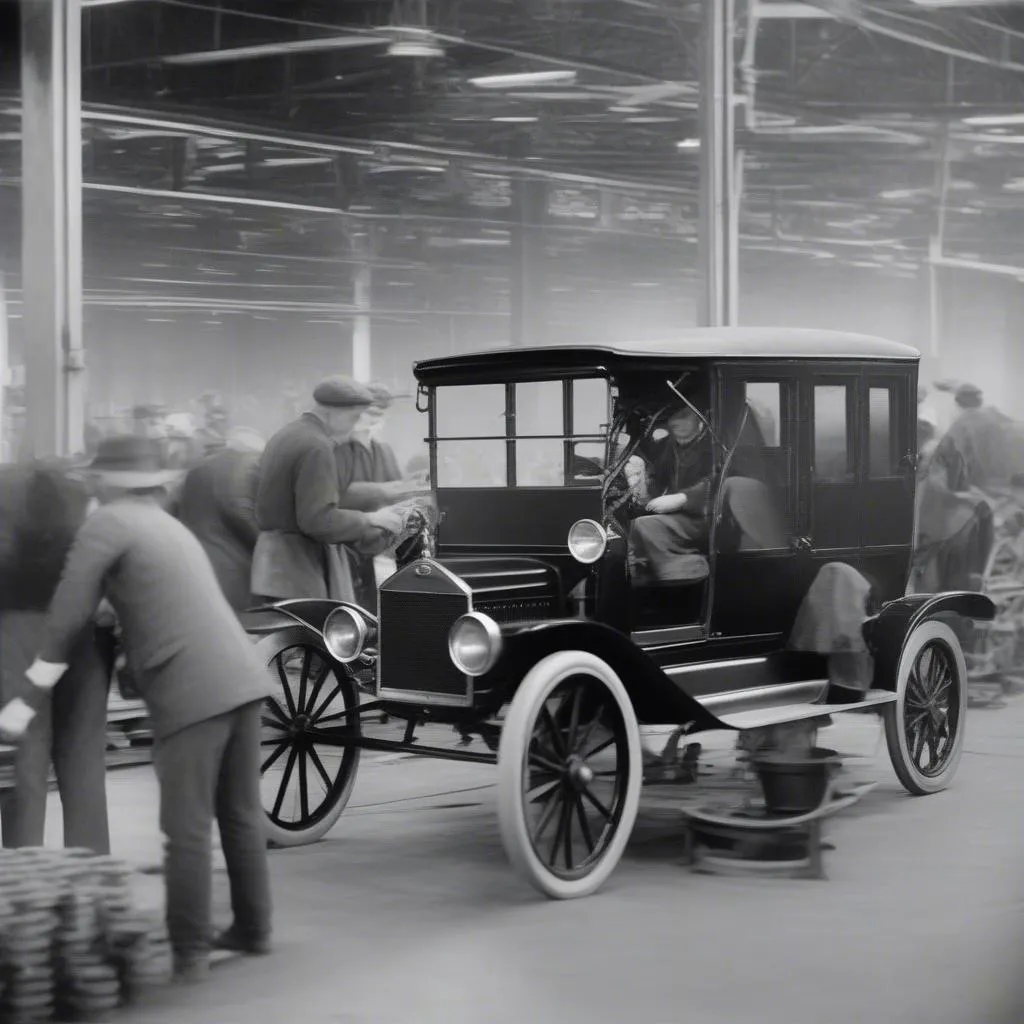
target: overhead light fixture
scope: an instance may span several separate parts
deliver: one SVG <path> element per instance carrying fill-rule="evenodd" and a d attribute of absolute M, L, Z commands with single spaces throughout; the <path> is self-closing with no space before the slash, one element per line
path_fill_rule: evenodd
<path fill-rule="evenodd" d="M 395 37 L 388 45 L 387 54 L 392 57 L 415 58 L 440 58 L 445 56 L 445 52 L 430 29 L 411 26 L 399 26 L 392 29 Z"/>
<path fill-rule="evenodd" d="M 205 65 L 236 62 L 277 56 L 324 52 L 384 45 L 386 39 L 368 33 L 364 35 L 350 35 L 252 45 L 227 49 L 198 51 L 168 55 L 161 59 L 163 64 L 173 66 Z"/>
<path fill-rule="evenodd" d="M 132 2 L 132 0 L 80 0 L 80 6 L 83 8 L 105 6 L 128 2 Z"/>
<path fill-rule="evenodd" d="M 963 119 L 965 124 L 976 126 L 1004 126 L 1024 124 L 1024 112 L 1019 113 L 1014 113 L 990 115 L 968 117 Z"/>
<path fill-rule="evenodd" d="M 699 138 L 686 138 L 676 143 L 677 149 L 682 150 L 695 150 L 700 149 L 701 143 Z"/>
<path fill-rule="evenodd" d="M 575 70 L 564 69 L 560 70 L 529 72 L 478 77 L 469 79 L 469 83 L 479 88 L 490 89 L 499 89 L 537 85 L 546 85 L 560 83 L 576 82 L 577 74 Z"/>
<path fill-rule="evenodd" d="M 518 123 L 534 123 L 538 121 L 538 117 L 534 116 L 511 116 L 496 116 L 491 118 L 492 122 L 513 124 Z"/>

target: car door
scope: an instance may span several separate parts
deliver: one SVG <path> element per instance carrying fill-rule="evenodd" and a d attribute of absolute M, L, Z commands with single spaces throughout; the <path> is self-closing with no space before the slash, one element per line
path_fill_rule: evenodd
<path fill-rule="evenodd" d="M 914 521 L 915 453 L 916 381 L 911 372 L 896 370 L 879 373 L 872 367 L 861 378 L 861 401 L 862 415 L 859 490 L 861 501 L 861 554 L 858 568 L 871 581 L 877 600 L 892 600 L 904 592 L 912 554 Z"/>
<path fill-rule="evenodd" d="M 909 373 L 883 373 L 867 372 L 861 379 L 861 403 L 865 412 L 862 430 L 862 446 L 865 456 L 861 461 L 860 488 L 863 503 L 861 542 L 864 547 L 909 549 L 913 530 L 914 453 L 910 432 L 916 402 L 914 383 Z"/>
<path fill-rule="evenodd" d="M 746 404 L 758 432 L 757 445 L 741 443 L 722 476 L 726 499 L 716 522 L 711 635 L 720 637 L 777 635 L 789 631 L 801 599 L 795 567 L 797 550 L 793 543 L 797 503 L 799 427 L 798 410 L 798 379 L 791 369 L 759 365 L 726 367 L 720 375 L 721 401 L 726 438 L 730 445 L 736 442 L 735 432 Z M 759 533 L 757 526 L 771 521 L 772 529 Z M 737 520 L 748 519 L 746 532 Z"/>
<path fill-rule="evenodd" d="M 815 554 L 828 560 L 844 560 L 859 550 L 861 542 L 861 515 L 862 499 L 858 476 L 860 437 L 859 372 L 852 368 L 849 372 L 813 373 L 805 386 L 809 388 L 805 407 L 809 413 L 809 531 L 806 544 Z"/>

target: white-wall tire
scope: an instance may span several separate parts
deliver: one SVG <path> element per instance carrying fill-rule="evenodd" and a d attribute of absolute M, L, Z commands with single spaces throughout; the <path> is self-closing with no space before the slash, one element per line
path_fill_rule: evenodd
<path fill-rule="evenodd" d="M 642 758 L 638 725 L 631 700 L 620 679 L 604 661 L 583 651 L 563 651 L 545 657 L 530 670 L 515 693 L 501 731 L 498 765 L 498 814 L 503 845 L 515 870 L 540 892 L 554 899 L 570 899 L 590 895 L 603 885 L 620 860 L 631 834 L 637 813 L 642 782 Z M 550 834 L 545 831 L 555 820 L 554 862 L 545 848 Z M 564 744 L 561 750 L 554 749 L 555 735 L 544 723 L 553 722 Z M 574 832 L 581 852 L 589 846 L 589 854 L 574 862 Z M 559 755 L 552 764 L 549 754 Z M 543 751 L 545 735 L 549 750 Z"/>
<path fill-rule="evenodd" d="M 336 662 L 311 631 L 295 626 L 262 639 L 257 646 L 278 688 L 264 703 L 261 758 L 261 791 L 264 807 L 264 822 L 268 845 L 279 848 L 298 847 L 318 842 L 335 826 L 351 796 L 361 754 L 359 747 L 303 742 L 300 729 L 292 736 L 287 729 L 303 711 L 313 728 L 346 725 L 357 736 L 360 728 L 358 688 L 342 666 Z M 302 664 L 295 680 L 278 669 L 295 651 Z M 306 709 L 298 707 L 302 673 L 307 673 L 305 697 Z M 284 816 L 284 804 L 299 802 L 296 817 Z M 336 764 L 324 754 L 325 749 L 342 752 Z M 303 800 L 301 773 L 305 773 L 305 804 Z M 320 688 L 315 700 L 313 690 L 319 680 Z"/>
<path fill-rule="evenodd" d="M 967 710 L 967 676 L 965 660 L 957 637 L 949 626 L 939 621 L 927 621 L 914 629 L 906 641 L 899 662 L 897 678 L 897 700 L 885 707 L 884 718 L 886 739 L 892 765 L 902 785 L 913 795 L 928 795 L 945 789 L 955 775 L 963 750 Z M 921 759 L 926 753 L 929 761 L 922 766 Z"/>

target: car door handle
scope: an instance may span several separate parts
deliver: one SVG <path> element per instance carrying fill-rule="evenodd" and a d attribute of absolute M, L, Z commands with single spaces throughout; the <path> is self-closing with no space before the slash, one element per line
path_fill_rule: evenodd
<path fill-rule="evenodd" d="M 805 552 L 813 550 L 813 544 L 811 538 L 806 536 L 800 536 L 793 539 L 791 543 L 792 550 L 799 552 Z"/>

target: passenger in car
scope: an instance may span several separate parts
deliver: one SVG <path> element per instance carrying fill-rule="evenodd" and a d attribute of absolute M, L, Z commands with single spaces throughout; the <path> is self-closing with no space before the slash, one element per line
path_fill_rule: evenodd
<path fill-rule="evenodd" d="M 629 541 L 630 564 L 636 582 L 643 582 L 645 578 L 660 582 L 681 581 L 703 578 L 707 573 L 706 558 L 692 558 L 706 553 L 709 533 L 708 512 L 713 455 L 704 424 L 693 409 L 685 406 L 672 411 L 667 421 L 667 436 L 649 446 L 644 453 L 649 460 L 647 476 L 650 496 L 643 514 L 632 522 Z"/>

